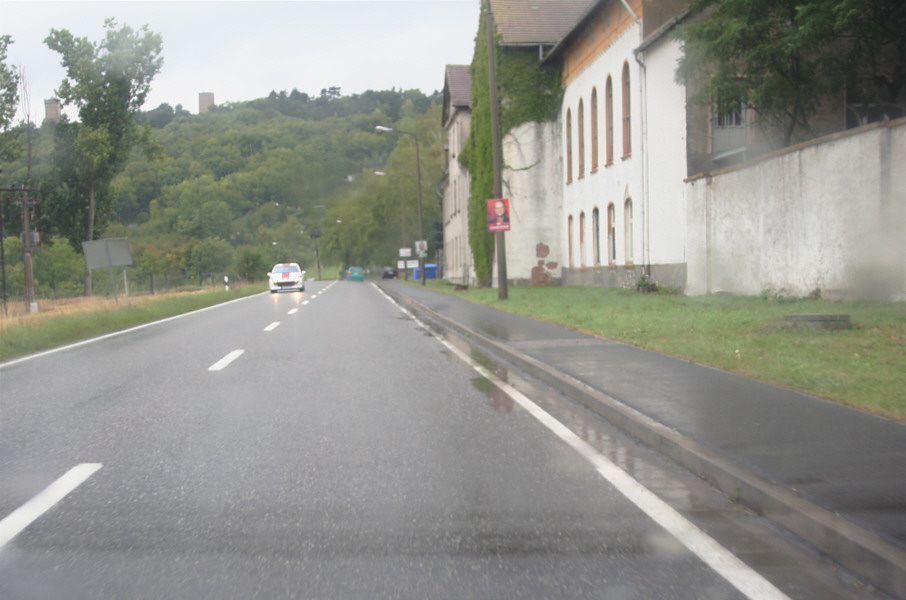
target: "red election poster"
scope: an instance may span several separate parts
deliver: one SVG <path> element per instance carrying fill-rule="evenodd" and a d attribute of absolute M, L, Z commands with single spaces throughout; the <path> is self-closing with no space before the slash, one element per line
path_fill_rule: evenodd
<path fill-rule="evenodd" d="M 509 208 L 509 199 L 505 198 L 498 198 L 487 200 L 488 222 L 488 227 L 490 232 L 506 231 L 510 231 Z"/>

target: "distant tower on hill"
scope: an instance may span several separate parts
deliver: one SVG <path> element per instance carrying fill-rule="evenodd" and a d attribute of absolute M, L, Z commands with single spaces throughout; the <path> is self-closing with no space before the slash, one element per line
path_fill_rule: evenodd
<path fill-rule="evenodd" d="M 209 112 L 210 108 L 215 104 L 214 99 L 214 94 L 209 92 L 203 92 L 199 94 L 199 114 L 204 114 Z"/>
<path fill-rule="evenodd" d="M 45 121 L 55 123 L 60 121 L 62 113 L 62 108 L 61 101 L 56 98 L 53 98 L 45 100 Z"/>

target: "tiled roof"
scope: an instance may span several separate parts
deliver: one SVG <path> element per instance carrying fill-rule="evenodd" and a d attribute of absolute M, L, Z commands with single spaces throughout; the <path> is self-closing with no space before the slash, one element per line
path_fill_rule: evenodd
<path fill-rule="evenodd" d="M 471 90 L 472 84 L 471 80 L 470 67 L 467 65 L 446 65 L 445 90 L 448 90 L 451 105 L 455 107 L 469 107 L 471 99 Z"/>
<path fill-rule="evenodd" d="M 560 41 L 570 30 L 574 28 L 585 15 L 595 0 L 490 0 L 493 14 L 502 45 L 552 45 Z"/>
<path fill-rule="evenodd" d="M 443 93 L 442 123 L 445 128 L 458 109 L 469 109 L 471 105 L 471 89 L 472 85 L 470 67 L 466 65 L 447 65 L 445 69 L 445 81 Z"/>

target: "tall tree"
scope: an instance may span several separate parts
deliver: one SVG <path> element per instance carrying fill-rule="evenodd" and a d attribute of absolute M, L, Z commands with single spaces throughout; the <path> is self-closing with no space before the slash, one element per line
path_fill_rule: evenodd
<path fill-rule="evenodd" d="M 21 150 L 20 145 L 10 130 L 17 109 L 19 76 L 16 69 L 7 65 L 7 49 L 13 39 L 8 35 L 2 35 L 0 39 L 0 160 L 13 160 Z"/>
<path fill-rule="evenodd" d="M 677 72 L 677 78 L 691 87 L 697 99 L 726 108 L 743 105 L 755 110 L 763 120 L 776 122 L 782 129 L 784 146 L 794 142 L 797 129 L 808 131 L 811 118 L 830 100 L 842 100 L 846 89 L 861 79 L 874 81 L 890 72 L 892 84 L 902 86 L 906 48 L 902 33 L 906 27 L 906 4 L 898 0 L 691 0 L 689 22 L 678 30 L 685 51 Z"/>
<path fill-rule="evenodd" d="M 64 102 L 78 107 L 79 123 L 75 125 L 75 134 L 67 153 L 78 166 L 69 172 L 80 178 L 70 189 L 87 188 L 88 201 L 84 240 L 95 239 L 96 221 L 106 219 L 110 209 L 108 189 L 113 178 L 125 163 L 133 146 L 138 142 L 150 148 L 150 127 L 139 128 L 134 117 L 144 103 L 152 80 L 162 66 L 162 44 L 160 35 L 150 32 L 146 25 L 137 31 L 128 26 L 118 27 L 114 20 L 107 20 L 105 24 L 106 36 L 96 45 L 85 38 L 76 38 L 67 30 L 52 30 L 45 42 L 49 48 L 61 54 L 61 63 L 67 75 L 56 92 Z M 86 266 L 85 283 L 86 296 L 91 294 L 91 272 Z M 69 200 L 85 202 L 78 195 L 67 194 Z M 100 204 L 98 199 L 108 199 Z"/>

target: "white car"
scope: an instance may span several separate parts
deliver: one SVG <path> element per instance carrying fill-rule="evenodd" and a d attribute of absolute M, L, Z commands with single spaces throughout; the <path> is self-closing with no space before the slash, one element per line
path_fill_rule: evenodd
<path fill-rule="evenodd" d="M 305 287 L 305 271 L 301 269 L 297 263 L 281 263 L 274 266 L 268 274 L 270 292 L 275 293 L 282 290 L 292 290 L 304 291 Z"/>

